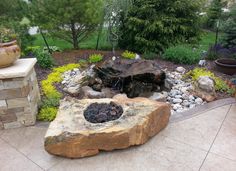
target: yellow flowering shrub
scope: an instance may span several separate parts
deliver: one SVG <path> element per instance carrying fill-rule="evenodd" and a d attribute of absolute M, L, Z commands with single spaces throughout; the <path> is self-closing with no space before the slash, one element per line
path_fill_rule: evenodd
<path fill-rule="evenodd" d="M 194 68 L 196 69 L 192 70 L 186 74 L 186 77 L 192 77 L 190 78 L 194 81 L 196 81 L 200 78 L 198 77 L 204 76 L 208 76 L 210 77 L 215 81 L 216 85 L 216 90 L 219 91 L 223 92 L 225 91 L 229 91 L 230 88 L 229 87 L 225 81 L 220 78 L 216 76 L 215 75 L 215 74 L 210 71 L 205 69 L 206 68 Z"/>
<path fill-rule="evenodd" d="M 58 108 L 58 106 L 60 99 L 62 96 L 62 94 L 61 93 L 57 91 L 56 87 L 54 85 L 61 82 L 63 78 L 62 79 L 62 74 L 67 71 L 71 70 L 75 68 L 79 68 L 81 64 L 77 64 L 73 63 L 71 64 L 70 64 L 59 67 L 53 69 L 52 73 L 49 74 L 47 78 L 41 82 L 42 87 L 42 91 L 45 96 L 45 97 L 42 103 L 40 111 L 37 118 L 40 120 L 47 121 L 51 121 L 55 119 Z"/>

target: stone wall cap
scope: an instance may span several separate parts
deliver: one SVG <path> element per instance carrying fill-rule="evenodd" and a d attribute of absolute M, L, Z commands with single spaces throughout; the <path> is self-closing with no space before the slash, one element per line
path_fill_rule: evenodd
<path fill-rule="evenodd" d="M 18 59 L 12 66 L 4 68 L 0 68 L 0 79 L 6 79 L 13 78 L 26 77 L 32 69 L 36 63 L 37 62 L 36 58 L 29 58 L 27 59 Z"/>

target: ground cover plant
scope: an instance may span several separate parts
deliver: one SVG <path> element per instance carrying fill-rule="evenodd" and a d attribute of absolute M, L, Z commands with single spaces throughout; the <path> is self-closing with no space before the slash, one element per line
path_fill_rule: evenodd
<path fill-rule="evenodd" d="M 123 58 L 128 59 L 135 59 L 136 55 L 136 54 L 130 51 L 126 50 L 127 51 L 124 51 L 121 55 Z"/>
<path fill-rule="evenodd" d="M 56 83 L 60 83 L 62 80 L 62 74 L 67 71 L 80 67 L 80 64 L 67 64 L 69 65 L 61 66 L 62 67 L 53 68 L 53 69 L 52 73 L 49 74 L 46 79 L 41 82 L 42 87 L 42 91 L 44 95 L 44 96 L 39 113 L 37 116 L 37 119 L 43 121 L 51 121 L 55 119 L 59 104 L 60 98 L 61 100 L 62 94 L 56 89 L 55 85 Z"/>
<path fill-rule="evenodd" d="M 103 56 L 100 54 L 93 54 L 89 56 L 89 62 L 91 63 L 95 63 L 99 62 L 103 60 Z"/>
<path fill-rule="evenodd" d="M 226 92 L 230 92 L 230 88 L 225 81 L 220 78 L 216 76 L 215 75 L 214 73 L 210 71 L 205 69 L 206 68 L 194 68 L 196 69 L 192 70 L 186 74 L 186 77 L 190 77 L 193 81 L 196 81 L 200 78 L 198 77 L 204 76 L 208 76 L 210 77 L 215 81 L 216 87 L 215 87 L 217 91 Z"/>

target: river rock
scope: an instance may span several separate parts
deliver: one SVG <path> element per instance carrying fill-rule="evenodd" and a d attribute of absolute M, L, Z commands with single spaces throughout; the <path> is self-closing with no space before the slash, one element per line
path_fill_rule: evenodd
<path fill-rule="evenodd" d="M 153 93 L 154 94 L 150 97 L 149 98 L 149 99 L 161 102 L 166 102 L 167 100 L 167 98 L 168 94 L 164 93 L 166 94 L 162 93 L 158 93 L 157 92 Z"/>
<path fill-rule="evenodd" d="M 60 106 L 56 119 L 50 124 L 45 137 L 45 143 L 44 143 L 46 151 L 51 154 L 71 158 L 79 158 L 96 155 L 101 151 L 111 151 L 117 149 L 124 149 L 131 146 L 144 144 L 152 137 L 159 133 L 163 129 L 167 126 L 170 115 L 170 106 L 165 103 L 158 102 L 144 98 L 138 98 L 130 99 L 122 95 L 118 95 L 111 99 L 88 99 L 78 100 L 73 98 L 69 98 L 62 100 Z M 83 114 L 87 107 L 93 103 L 110 103 L 111 101 L 123 107 L 123 115 L 118 120 L 102 123 L 98 123 L 96 124 L 86 121 Z"/>

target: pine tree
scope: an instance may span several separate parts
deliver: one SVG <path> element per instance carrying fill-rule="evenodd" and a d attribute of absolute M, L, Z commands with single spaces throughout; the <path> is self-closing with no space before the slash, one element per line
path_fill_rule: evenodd
<path fill-rule="evenodd" d="M 101 22 L 103 13 L 103 0 L 31 0 L 30 7 L 33 17 L 33 22 L 41 28 L 41 29 L 46 30 L 52 35 L 56 37 L 64 40 L 72 44 L 75 49 L 79 49 L 79 43 L 85 39 L 88 35 L 94 31 Z"/>
<path fill-rule="evenodd" d="M 223 31 L 224 33 L 224 39 L 223 39 L 226 46 L 227 47 L 229 48 L 236 47 L 236 5 L 234 5 L 231 10 L 229 14 L 228 20 L 225 22 Z"/>
<path fill-rule="evenodd" d="M 221 18 L 223 10 L 222 12 L 222 8 L 224 7 L 222 0 L 213 0 L 211 3 L 211 4 L 207 12 L 208 20 L 207 24 L 209 28 L 214 28 L 216 24 L 217 21 Z"/>
<path fill-rule="evenodd" d="M 199 17 L 198 13 L 200 8 L 200 4 L 199 1 L 191 0 L 135 0 L 128 14 L 124 19 L 121 24 L 120 31 L 122 34 L 119 40 L 119 47 L 138 52 L 159 52 L 170 46 L 179 42 L 183 42 L 196 40 L 199 35 L 200 31 L 199 24 Z"/>

